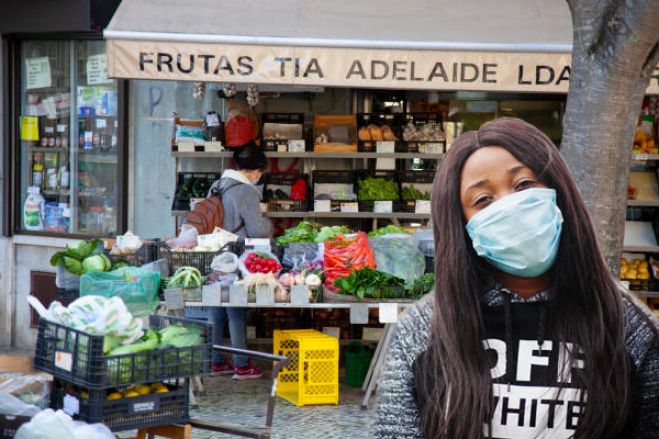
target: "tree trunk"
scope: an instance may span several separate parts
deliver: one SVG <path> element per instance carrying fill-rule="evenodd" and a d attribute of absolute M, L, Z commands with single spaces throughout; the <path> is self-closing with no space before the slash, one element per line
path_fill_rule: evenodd
<path fill-rule="evenodd" d="M 659 0 L 620 0 L 614 1 L 568 0 L 572 15 L 574 40 L 570 81 L 561 150 L 570 167 L 585 200 L 597 233 L 603 254 L 612 272 L 617 276 L 624 237 L 624 229 L 631 150 L 636 126 L 644 94 L 659 59 Z"/>

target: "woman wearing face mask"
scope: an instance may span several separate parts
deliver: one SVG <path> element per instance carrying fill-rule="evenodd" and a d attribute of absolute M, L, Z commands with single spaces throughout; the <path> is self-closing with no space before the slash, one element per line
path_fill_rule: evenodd
<path fill-rule="evenodd" d="M 261 192 L 256 185 L 267 165 L 267 159 L 263 151 L 253 141 L 234 151 L 234 159 L 238 170 L 229 169 L 224 171 L 220 179 L 213 184 L 209 194 L 217 194 L 221 196 L 224 213 L 222 228 L 242 237 L 253 238 L 270 238 L 272 234 L 272 223 L 260 210 Z M 210 318 L 213 325 L 213 344 L 223 344 L 224 325 L 227 315 L 229 322 L 229 330 L 232 344 L 234 348 L 246 349 L 246 308 L 222 307 L 210 307 Z M 213 351 L 212 375 L 233 375 L 234 379 L 241 380 L 254 379 L 262 376 L 262 370 L 254 366 L 246 357 L 234 355 L 232 364 L 219 353 Z M 193 317 L 194 309 L 186 310 L 186 315 Z"/>
<path fill-rule="evenodd" d="M 455 141 L 439 168 L 433 186 L 432 207 L 436 253 L 436 292 L 411 308 L 397 326 L 380 383 L 377 434 L 378 438 L 588 438 L 659 438 L 659 334 L 657 319 L 623 292 L 607 269 L 582 198 L 559 152 L 543 133 L 521 120 L 505 118 L 484 124 L 478 132 L 468 132 Z"/>

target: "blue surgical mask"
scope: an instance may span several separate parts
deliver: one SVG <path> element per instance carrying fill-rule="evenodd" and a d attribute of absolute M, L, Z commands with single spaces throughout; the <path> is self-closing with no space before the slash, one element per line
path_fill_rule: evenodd
<path fill-rule="evenodd" d="M 477 213 L 468 221 L 466 228 L 477 254 L 485 259 L 496 268 L 511 275 L 528 278 L 540 276 L 549 270 L 554 264 L 558 251 L 563 220 L 562 214 L 556 203 L 556 193 L 555 189 L 531 188 L 503 197 Z"/>

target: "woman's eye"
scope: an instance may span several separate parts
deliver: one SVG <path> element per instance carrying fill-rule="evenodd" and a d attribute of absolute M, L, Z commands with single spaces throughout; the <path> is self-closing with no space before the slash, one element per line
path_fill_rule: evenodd
<path fill-rule="evenodd" d="M 515 190 L 518 191 L 526 189 L 533 186 L 536 182 L 533 180 L 522 180 L 515 185 Z"/>
<path fill-rule="evenodd" d="M 478 198 L 477 198 L 474 204 L 476 206 L 482 206 L 487 203 L 488 203 L 491 198 L 490 196 L 483 196 Z"/>

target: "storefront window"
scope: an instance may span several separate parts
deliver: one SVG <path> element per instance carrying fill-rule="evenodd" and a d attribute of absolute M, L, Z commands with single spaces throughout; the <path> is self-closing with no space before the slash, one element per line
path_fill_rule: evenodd
<path fill-rule="evenodd" d="M 21 45 L 21 66 L 22 76 L 20 84 L 21 110 L 19 121 L 21 167 L 19 171 L 21 198 L 19 231 L 27 231 L 108 236 L 116 235 L 118 226 L 118 206 L 122 198 L 119 189 L 119 129 L 117 80 L 107 79 L 105 45 L 104 41 L 24 41 Z"/>

